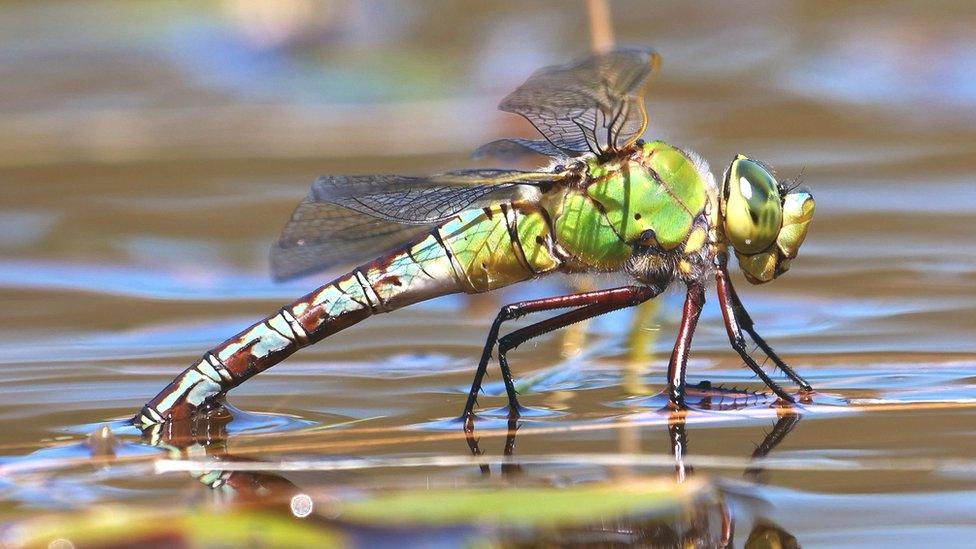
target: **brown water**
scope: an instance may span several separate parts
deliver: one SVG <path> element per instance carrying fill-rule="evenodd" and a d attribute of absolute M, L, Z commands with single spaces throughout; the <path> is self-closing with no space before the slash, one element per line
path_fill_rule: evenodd
<path fill-rule="evenodd" d="M 585 11 L 566 5 L 379 3 L 351 7 L 327 3 L 308 13 L 304 2 L 276 2 L 277 8 L 255 18 L 241 1 L 208 4 L 10 3 L 0 7 L 0 428 L 0 517 L 10 525 L 35 517 L 118 504 L 137 509 L 208 508 L 232 505 L 180 469 L 182 462 L 118 424 L 207 348 L 327 279 L 321 276 L 275 286 L 267 277 L 266 250 L 316 173 L 432 172 L 475 165 L 466 154 L 479 143 L 530 129 L 493 106 L 533 69 L 586 52 Z M 773 523 L 805 545 L 970 546 L 976 526 L 976 239 L 976 7 L 968 2 L 864 4 L 795 1 L 733 5 L 614 3 L 619 42 L 654 44 L 665 61 L 649 99 L 652 136 L 701 152 L 719 173 L 737 152 L 769 161 L 786 177 L 802 171 L 819 204 L 810 235 L 790 274 L 765 287 L 738 287 L 764 335 L 820 391 L 757 474 L 744 474 L 755 448 L 777 422 L 777 410 L 758 398 L 737 410 L 692 412 L 687 422 L 684 461 L 726 497 L 741 547 L 755 523 Z M 521 347 L 510 359 L 523 384 L 523 402 L 539 413 L 521 420 L 512 458 L 505 462 L 504 396 L 494 370 L 481 405 L 490 411 L 476 425 L 484 453 L 476 463 L 456 422 L 489 323 L 500 304 L 566 292 L 576 284 L 607 286 L 618 281 L 602 276 L 590 281 L 548 279 L 488 296 L 447 298 L 370 320 L 303 352 L 233 392 L 234 421 L 210 425 L 208 451 L 300 470 L 281 473 L 327 513 L 327 498 L 344 490 L 478 484 L 485 464 L 496 477 L 503 461 L 521 484 L 563 485 L 676 473 L 666 416 L 654 412 L 678 318 L 681 296 L 668 294 L 657 309 L 618 313 Z M 695 338 L 690 380 L 760 388 L 728 347 L 719 311 L 711 302 Z M 108 422 L 116 432 L 115 460 L 93 466 L 87 436 Z M 276 491 L 267 503 L 288 506 Z"/>

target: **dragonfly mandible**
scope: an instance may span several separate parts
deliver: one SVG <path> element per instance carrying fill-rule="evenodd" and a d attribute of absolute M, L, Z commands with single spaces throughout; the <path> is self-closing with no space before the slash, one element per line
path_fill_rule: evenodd
<path fill-rule="evenodd" d="M 506 353 L 527 340 L 573 323 L 645 302 L 677 283 L 686 288 L 682 317 L 667 374 L 669 406 L 685 409 L 685 374 L 689 351 L 709 280 L 713 278 L 731 345 L 750 369 L 786 404 L 795 398 L 768 376 L 747 349 L 745 333 L 806 394 L 812 387 L 782 360 L 760 336 L 728 277 L 728 256 L 733 252 L 749 283 L 765 283 L 787 271 L 805 237 L 815 206 L 811 193 L 782 184 L 767 165 L 739 154 L 731 163 L 719 185 L 700 156 L 660 141 L 641 141 L 648 119 L 643 97 L 661 58 L 651 49 L 638 46 L 591 56 L 577 62 L 540 69 L 501 102 L 499 109 L 526 117 L 545 139 L 505 139 L 486 144 L 476 153 L 500 156 L 534 153 L 551 158 L 549 166 L 535 171 L 473 169 L 424 177 L 381 175 L 320 177 L 294 212 L 270 254 L 274 277 L 285 279 L 376 257 L 295 301 L 209 351 L 144 406 L 133 421 L 143 427 L 187 418 L 217 403 L 232 388 L 285 359 L 288 355 L 376 314 L 385 313 L 446 294 L 486 292 L 553 273 L 622 272 L 631 275 L 631 285 L 515 303 L 502 307 L 491 327 L 462 416 L 471 419 L 481 384 L 496 347 L 511 412 L 517 416 L 520 408 Z M 529 314 L 564 309 L 568 311 L 498 337 L 503 323 Z"/>

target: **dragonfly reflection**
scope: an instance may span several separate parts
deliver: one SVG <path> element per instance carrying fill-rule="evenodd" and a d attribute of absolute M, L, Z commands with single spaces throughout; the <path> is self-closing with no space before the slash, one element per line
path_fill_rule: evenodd
<path fill-rule="evenodd" d="M 212 419 L 200 431 L 176 430 L 158 431 L 154 444 L 167 450 L 174 459 L 207 458 L 209 463 L 202 470 L 192 473 L 193 477 L 216 494 L 222 504 L 272 507 L 293 504 L 296 497 L 306 497 L 301 487 L 278 474 L 236 470 L 232 471 L 222 470 L 220 464 L 255 460 L 250 457 L 239 457 L 229 452 L 225 428 L 227 423 Z M 730 505 L 724 493 L 716 498 L 705 498 L 671 519 L 632 517 L 600 520 L 599 525 L 568 527 L 538 533 L 542 538 L 533 541 L 559 544 L 571 539 L 603 540 L 607 542 L 638 541 L 643 544 L 689 546 L 731 546 L 737 521 L 732 511 L 740 507 Z M 750 482 L 761 484 L 763 471 L 762 459 L 772 452 L 796 428 L 801 416 L 786 409 L 750 455 L 755 464 L 745 469 L 742 476 Z M 689 463 L 689 439 L 684 414 L 672 413 L 668 418 L 669 449 L 674 457 L 674 474 L 676 482 L 686 482 L 697 472 Z M 505 435 L 501 476 L 517 483 L 541 480 L 527 476 L 525 468 L 519 462 L 515 451 L 518 432 L 517 420 L 510 419 Z M 746 547 L 755 541 L 777 544 L 782 547 L 796 547 L 796 539 L 760 513 L 754 513 Z M 476 456 L 484 455 L 478 434 L 472 426 L 466 432 L 465 440 L 469 451 Z M 511 541 L 525 542 L 525 533 L 498 531 L 498 537 L 514 536 Z M 493 475 L 488 464 L 479 464 L 481 475 L 487 477 Z"/>

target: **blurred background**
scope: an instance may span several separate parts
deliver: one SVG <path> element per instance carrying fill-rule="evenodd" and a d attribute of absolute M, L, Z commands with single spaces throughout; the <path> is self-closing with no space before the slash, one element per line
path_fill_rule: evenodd
<path fill-rule="evenodd" d="M 268 277 L 267 249 L 317 174 L 428 173 L 492 164 L 468 158 L 475 146 L 501 137 L 534 135 L 527 122 L 496 110 L 497 102 L 537 68 L 587 55 L 592 31 L 585 2 L 273 0 L 0 3 L 0 378 L 0 514 L 11 521 L 122 503 L 134 508 L 175 501 L 199 502 L 205 488 L 185 474 L 146 475 L 159 451 L 115 423 L 117 455 L 131 456 L 134 468 L 76 469 L 93 451 L 86 437 L 106 422 L 126 417 L 203 351 L 329 278 L 329 274 L 276 285 Z M 976 180 L 976 4 L 968 1 L 872 2 L 794 0 L 717 2 L 610 1 L 617 43 L 653 45 L 664 60 L 648 96 L 649 137 L 701 152 L 719 176 L 737 152 L 769 162 L 783 178 L 800 174 L 817 199 L 818 213 L 801 254 L 788 275 L 766 287 L 739 287 L 762 332 L 823 394 L 807 420 L 776 450 L 785 462 L 748 495 L 770 504 L 765 513 L 804 544 L 912 543 L 972 534 L 976 323 Z M 322 428 L 349 423 L 446 437 L 317 449 L 313 455 L 458 456 L 470 454 L 450 418 L 460 410 L 489 322 L 503 303 L 618 282 L 602 276 L 586 281 L 547 279 L 488 296 L 450 297 L 372 320 L 317 345 L 234 392 L 234 405 L 270 415 L 239 413 L 224 431 L 265 458 L 285 460 L 294 455 L 265 436 L 317 441 Z M 517 455 L 601 452 L 636 459 L 672 453 L 666 421 L 579 434 L 573 428 L 626 420 L 653 408 L 680 310 L 680 295 L 667 295 L 658 309 L 621 312 L 519 349 L 511 358 L 529 404 L 543 411 L 521 436 Z M 755 406 L 727 421 L 707 417 L 688 429 L 691 446 L 723 495 L 731 473 L 719 458 L 748 458 L 776 418 L 767 406 Z M 693 379 L 760 388 L 729 350 L 717 307 L 707 304 L 690 368 Z M 581 462 L 522 469 L 535 482 L 617 479 L 619 469 Z M 305 490 L 407 482 L 404 471 L 385 469 L 346 476 L 306 475 Z M 444 483 L 481 477 L 478 466 L 426 466 L 424 475 Z M 482 405 L 503 404 L 495 374 Z M 669 473 L 669 467 L 634 467 L 642 474 Z"/>

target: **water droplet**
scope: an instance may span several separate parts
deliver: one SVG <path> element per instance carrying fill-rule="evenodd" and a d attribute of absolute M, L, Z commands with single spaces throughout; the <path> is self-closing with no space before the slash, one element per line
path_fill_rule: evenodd
<path fill-rule="evenodd" d="M 297 494 L 291 498 L 290 505 L 291 512 L 295 517 L 304 518 L 310 515 L 313 510 L 313 500 L 306 494 Z"/>

